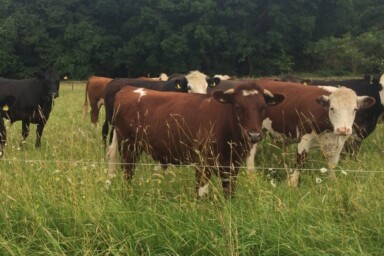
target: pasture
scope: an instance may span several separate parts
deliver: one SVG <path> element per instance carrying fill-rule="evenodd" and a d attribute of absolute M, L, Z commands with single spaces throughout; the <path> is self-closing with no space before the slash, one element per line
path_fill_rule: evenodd
<path fill-rule="evenodd" d="M 238 180 L 236 197 L 228 202 L 223 199 L 221 186 L 217 177 L 213 177 L 210 196 L 202 201 L 195 201 L 194 170 L 189 167 L 171 167 L 164 171 L 148 158 L 144 156 L 137 167 L 132 184 L 126 184 L 121 173 L 110 186 L 106 186 L 106 163 L 101 138 L 101 124 L 96 131 L 91 127 L 89 115 L 85 121 L 81 118 L 85 83 L 62 83 L 60 92 L 42 138 L 42 148 L 34 149 L 35 135 L 35 126 L 31 124 L 31 132 L 24 149 L 18 150 L 17 146 L 21 139 L 21 122 L 8 127 L 8 144 L 0 164 L 0 255 L 384 255 L 384 225 L 384 128 L 382 123 L 377 129 L 363 144 L 362 150 L 355 159 L 344 158 L 337 169 L 337 182 L 327 179 L 327 175 L 319 171 L 325 164 L 320 152 L 310 151 L 306 170 L 302 174 L 301 186 L 297 189 L 288 188 L 284 175 L 295 163 L 295 146 L 283 149 L 272 144 L 268 137 L 261 143 L 256 158 L 256 165 L 260 170 L 249 177 L 243 170 Z M 269 180 L 265 171 L 272 168 L 277 174 L 275 183 Z"/>

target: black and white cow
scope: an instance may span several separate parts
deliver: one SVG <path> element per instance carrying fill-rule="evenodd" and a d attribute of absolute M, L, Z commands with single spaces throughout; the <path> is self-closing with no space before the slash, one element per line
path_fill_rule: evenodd
<path fill-rule="evenodd" d="M 36 132 L 37 136 L 35 146 L 40 148 L 41 142 L 41 138 L 44 127 L 48 119 L 53 106 L 53 99 L 59 96 L 60 77 L 56 71 L 52 69 L 48 69 L 43 74 L 39 74 L 36 78 L 32 78 L 19 80 L 0 78 L 0 99 L 2 98 L 11 96 L 15 98 L 15 101 L 11 107 L 6 111 L 2 109 L 1 112 L 3 118 L 9 119 L 11 123 L 21 120 L 22 122 L 22 135 L 23 139 L 21 145 L 24 144 L 26 139 L 29 134 L 29 129 L 30 123 L 37 124 L 37 128 Z M 0 139 L 3 145 L 6 141 L 6 129 L 2 126 L 0 129 Z"/>

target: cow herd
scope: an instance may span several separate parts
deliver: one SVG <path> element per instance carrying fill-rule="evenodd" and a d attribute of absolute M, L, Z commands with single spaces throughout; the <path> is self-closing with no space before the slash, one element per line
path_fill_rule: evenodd
<path fill-rule="evenodd" d="M 258 143 L 263 139 L 265 130 L 275 139 L 287 143 L 297 143 L 297 162 L 293 172 L 288 179 L 288 184 L 293 187 L 297 187 L 299 183 L 299 176 L 309 149 L 315 146 L 320 147 L 330 170 L 336 167 L 343 149 L 350 154 L 356 154 L 360 147 L 361 141 L 373 132 L 384 109 L 384 75 L 367 75 L 360 79 L 338 81 L 308 80 L 289 77 L 278 79 L 268 78 L 253 80 L 230 79 L 227 75 L 210 77 L 198 71 L 192 71 L 187 74 L 162 75 L 158 78 L 125 78 L 115 79 L 93 76 L 88 79 L 83 108 L 83 117 L 87 115 L 89 99 L 91 122 L 94 126 L 98 126 L 99 110 L 103 104 L 105 108 L 105 118 L 102 129 L 102 138 L 106 148 L 109 167 L 109 179 L 115 176 L 117 165 L 120 161 L 126 180 L 132 179 L 134 167 L 143 151 L 166 168 L 169 164 L 178 165 L 190 165 L 195 168 L 197 197 L 204 197 L 208 192 L 208 185 L 212 172 L 220 177 L 225 198 L 231 197 L 235 190 L 236 178 L 241 166 L 245 161 L 248 172 L 254 171 L 254 160 Z M 14 80 L 0 78 L 0 156 L 3 156 L 6 134 L 3 117 L 13 122 L 21 119 L 23 142 L 28 135 L 30 123 L 37 123 L 37 136 L 36 147 L 40 146 L 43 129 L 59 91 L 59 77 L 55 71 L 50 69 L 34 79 Z M 335 178 L 335 173 L 331 171 L 331 176 Z"/>

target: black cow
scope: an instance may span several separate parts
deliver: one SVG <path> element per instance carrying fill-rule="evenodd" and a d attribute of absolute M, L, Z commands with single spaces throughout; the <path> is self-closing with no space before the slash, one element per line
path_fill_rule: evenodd
<path fill-rule="evenodd" d="M 104 103 L 106 116 L 105 121 L 102 128 L 102 139 L 105 146 L 106 144 L 106 140 L 109 130 L 109 124 L 111 123 L 113 114 L 113 108 L 115 99 L 115 95 L 124 87 L 128 85 L 135 87 L 146 88 L 153 90 L 162 91 L 170 91 L 187 93 L 189 90 L 188 81 L 184 76 L 183 78 L 170 80 L 171 81 L 160 81 L 141 79 L 133 79 L 125 78 L 115 79 L 108 83 L 105 90 Z"/>
<path fill-rule="evenodd" d="M 13 105 L 9 107 L 8 111 L 1 110 L 2 117 L 9 119 L 11 123 L 21 120 L 22 122 L 22 134 L 23 140 L 21 144 L 22 146 L 29 134 L 29 127 L 30 123 L 37 124 L 36 132 L 37 136 L 35 146 L 40 148 L 41 144 L 41 138 L 44 127 L 49 117 L 53 104 L 53 99 L 59 96 L 60 77 L 56 71 L 52 69 L 48 69 L 43 74 L 39 74 L 36 78 L 32 78 L 19 80 L 0 78 L 0 98 L 12 96 L 16 99 Z M 1 127 L 0 132 L 0 138 L 3 144 L 6 140 L 6 131 L 5 127 Z"/>

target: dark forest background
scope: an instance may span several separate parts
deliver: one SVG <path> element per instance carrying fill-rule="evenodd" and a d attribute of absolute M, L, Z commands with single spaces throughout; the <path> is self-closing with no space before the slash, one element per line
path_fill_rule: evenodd
<path fill-rule="evenodd" d="M 320 75 L 337 75 L 371 73 L 384 71 L 384 1 L 378 0 L 177 0 L 0 0 L 0 76 L 17 78 L 26 77 L 37 71 L 51 66 L 63 73 L 67 72 L 71 74 L 71 79 L 85 79 L 92 74 L 111 77 L 157 76 L 160 72 L 179 73 L 197 69 L 208 74 L 225 74 L 241 76 L 260 76 L 282 74 L 289 74 L 294 72 L 313 73 Z"/>

